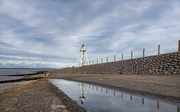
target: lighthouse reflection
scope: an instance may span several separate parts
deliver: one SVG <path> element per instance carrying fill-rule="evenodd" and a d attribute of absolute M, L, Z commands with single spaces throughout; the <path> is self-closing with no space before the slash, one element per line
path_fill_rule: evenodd
<path fill-rule="evenodd" d="M 81 104 L 83 104 L 86 98 L 87 88 L 87 84 L 81 83 L 77 83 L 79 95 L 79 97 Z"/>
<path fill-rule="evenodd" d="M 180 102 L 176 101 L 173 100 L 169 102 L 168 99 L 163 97 L 162 99 L 160 98 L 156 99 L 157 97 L 154 97 L 136 93 L 128 91 L 125 91 L 121 89 L 114 89 L 104 86 L 102 86 L 90 84 L 78 82 L 65 80 L 61 79 L 52 79 L 48 80 L 50 81 L 62 91 L 72 99 L 77 102 L 77 104 L 86 109 L 90 112 L 120 112 L 118 111 L 125 112 L 179 112 Z"/>
<path fill-rule="evenodd" d="M 147 97 L 147 100 L 144 97 L 134 96 L 130 93 L 130 94 L 128 93 L 116 90 L 107 88 L 105 87 L 98 86 L 87 84 L 81 83 L 79 82 L 76 84 L 78 88 L 79 97 L 80 101 L 80 103 L 84 105 L 85 100 L 88 102 L 89 101 L 85 99 L 89 99 L 87 98 L 89 97 L 85 95 L 87 95 L 87 89 L 90 93 L 91 91 L 90 96 L 93 90 L 93 94 L 94 92 L 98 92 L 102 94 L 103 97 L 105 95 L 113 97 L 117 97 L 116 99 L 120 98 L 119 99 L 119 100 L 124 99 L 124 100 L 126 103 L 128 99 L 128 103 L 131 105 L 130 103 L 138 103 L 142 105 L 142 106 L 146 104 L 145 102 L 147 101 L 147 105 L 148 104 L 153 103 L 150 105 L 154 105 L 154 106 L 150 108 L 153 108 L 158 112 L 161 112 L 161 107 L 160 109 L 161 102 L 159 101 L 149 100 Z M 163 102 L 162 104 L 162 111 L 164 111 L 166 106 L 165 107 Z M 179 112 L 179 107 L 176 107 L 176 112 Z M 98 101 L 98 97 L 94 96 L 96 101 L 97 99 Z M 120 102 L 116 102 L 117 104 Z M 133 99 L 134 97 L 134 101 Z M 94 89 L 95 88 L 97 89 Z M 140 102 L 137 102 L 138 101 Z"/>

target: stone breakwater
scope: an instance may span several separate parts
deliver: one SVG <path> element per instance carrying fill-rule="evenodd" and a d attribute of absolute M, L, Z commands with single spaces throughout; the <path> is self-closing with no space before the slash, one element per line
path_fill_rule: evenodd
<path fill-rule="evenodd" d="M 79 67 L 74 67 L 61 69 L 56 72 L 63 73 L 113 73 L 124 74 L 122 73 L 129 74 L 155 74 L 159 75 L 164 74 L 180 74 L 180 52 L 174 52 L 176 53 L 171 53 L 158 55 L 141 58 L 138 58 L 126 60 L 113 62 L 104 63 L 98 64 L 90 65 Z"/>

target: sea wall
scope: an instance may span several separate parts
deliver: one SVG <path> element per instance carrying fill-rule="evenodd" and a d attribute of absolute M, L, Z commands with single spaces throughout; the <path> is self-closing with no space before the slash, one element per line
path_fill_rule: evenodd
<path fill-rule="evenodd" d="M 165 74 L 180 74 L 180 52 L 175 52 L 177 53 L 171 53 L 158 55 L 141 58 L 130 59 L 128 60 L 118 61 L 105 63 L 90 65 L 80 67 L 76 67 L 66 68 L 58 70 L 58 72 L 63 73 L 109 73 L 122 74 L 122 73 L 129 74 L 160 74 L 158 75 Z"/>

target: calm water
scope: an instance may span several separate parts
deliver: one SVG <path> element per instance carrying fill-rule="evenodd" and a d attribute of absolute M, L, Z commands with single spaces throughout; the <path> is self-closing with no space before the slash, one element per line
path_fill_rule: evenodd
<path fill-rule="evenodd" d="M 14 80 L 23 78 L 25 76 L 0 76 L 0 81 L 1 81 Z"/>
<path fill-rule="evenodd" d="M 144 97 L 137 96 L 129 93 L 121 92 L 121 90 L 115 90 L 99 86 L 97 86 L 89 84 L 77 82 L 64 80 L 60 79 L 50 79 L 49 81 L 51 82 L 66 94 L 72 99 L 76 101 L 77 101 L 78 105 L 87 109 L 88 111 L 89 112 L 179 112 L 179 105 L 168 104 L 168 103 Z"/>
<path fill-rule="evenodd" d="M 23 69 L 24 68 L 19 68 L 13 69 L 7 68 L 3 69 L 5 68 L 0 68 L 0 81 L 13 80 L 20 79 L 24 77 L 25 76 L 14 76 L 17 75 L 24 75 L 35 74 L 40 71 L 51 70 L 50 68 L 44 68 L 46 69 L 40 68 L 41 69 L 37 68 L 32 68 L 34 69 L 29 68 Z"/>

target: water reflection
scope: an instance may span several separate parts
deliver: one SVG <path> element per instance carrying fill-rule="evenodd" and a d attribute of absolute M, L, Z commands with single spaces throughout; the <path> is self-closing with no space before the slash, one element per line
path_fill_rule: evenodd
<path fill-rule="evenodd" d="M 84 83 L 77 83 L 79 95 L 79 97 L 81 104 L 83 104 L 86 98 L 87 89 L 87 85 L 86 83 L 86 87 Z"/>
<path fill-rule="evenodd" d="M 154 100 L 147 98 L 144 97 L 146 96 L 140 97 L 131 93 L 124 92 L 120 90 L 112 89 L 105 87 L 97 86 L 89 84 L 77 82 L 63 80 L 57 79 L 52 79 L 54 80 L 50 80 L 53 84 L 57 86 L 59 89 L 63 91 L 70 97 L 74 100 L 78 101 L 78 104 L 83 107 L 87 109 L 89 112 L 93 111 L 92 112 L 96 111 L 99 112 L 110 112 L 108 111 L 115 112 L 119 111 L 126 112 L 179 112 L 179 105 L 168 104 L 167 102 L 156 100 Z M 78 88 L 78 90 L 76 89 L 74 88 Z M 80 101 L 77 100 L 80 99 Z M 79 98 L 78 96 L 79 93 Z M 67 84 L 68 82 L 68 86 Z"/>
<path fill-rule="evenodd" d="M 142 103 L 144 106 L 144 98 L 142 98 Z"/>

